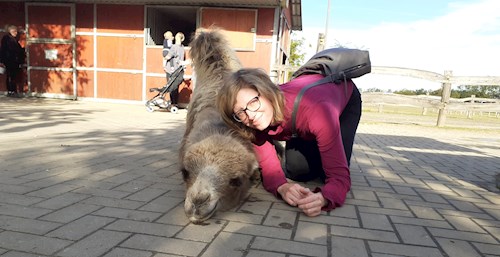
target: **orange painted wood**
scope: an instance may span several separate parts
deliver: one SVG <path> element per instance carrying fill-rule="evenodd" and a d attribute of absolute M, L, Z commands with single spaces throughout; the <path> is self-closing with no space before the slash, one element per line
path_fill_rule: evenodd
<path fill-rule="evenodd" d="M 82 97 L 94 97 L 94 72 L 92 71 L 84 71 L 81 70 L 77 71 L 77 96 Z"/>
<path fill-rule="evenodd" d="M 251 32 L 256 30 L 256 10 L 227 9 L 210 8 L 202 8 L 201 27 L 206 28 L 213 26 L 225 29 L 223 32 L 229 40 L 232 47 L 238 49 L 253 50 L 255 37 L 255 32 Z"/>
<path fill-rule="evenodd" d="M 71 39 L 71 8 L 68 6 L 37 6 L 30 5 L 28 8 L 28 23 L 29 21 L 28 28 L 29 34 L 31 38 L 46 38 L 67 39 Z M 48 14 L 55 14 L 53 15 L 46 15 Z"/>
<path fill-rule="evenodd" d="M 157 77 L 147 76 L 146 79 L 146 100 L 148 100 L 155 96 L 158 93 L 153 92 L 149 92 L 149 89 L 152 88 L 162 88 L 166 83 L 166 76 L 162 78 L 163 77 Z"/>
<path fill-rule="evenodd" d="M 76 17 L 76 32 L 93 32 L 94 23 L 93 16 L 94 13 L 93 4 L 76 4 L 75 11 Z"/>
<path fill-rule="evenodd" d="M 64 94 L 73 95 L 73 77 L 72 72 L 68 72 L 40 70 L 30 70 L 31 89 L 33 93 L 47 93 Z"/>
<path fill-rule="evenodd" d="M 29 47 L 29 56 L 30 66 L 49 67 L 61 67 L 68 68 L 72 67 L 72 55 L 73 57 L 72 49 L 72 45 L 68 44 L 55 44 L 35 43 L 31 43 Z M 50 60 L 46 58 L 46 50 L 57 50 L 57 59 Z"/>
<path fill-rule="evenodd" d="M 257 36 L 270 38 L 273 36 L 274 26 L 274 16 L 275 10 L 271 8 L 259 8 L 258 11 L 257 33 Z"/>
<path fill-rule="evenodd" d="M 94 42 L 93 44 L 94 39 L 93 36 L 81 35 L 77 35 L 76 38 L 76 62 L 77 67 L 93 67 L 94 65 Z"/>
<path fill-rule="evenodd" d="M 125 100 L 133 100 L 142 101 L 142 74 L 120 73 L 115 72 L 111 72 L 97 71 L 97 97 L 100 98 L 116 99 Z"/>
<path fill-rule="evenodd" d="M 11 25 L 17 26 L 19 30 L 24 30 L 25 26 L 25 7 L 24 2 L 16 1 L 0 1 L 0 25 L 2 29 L 6 29 L 2 26 Z M 18 90 L 21 90 L 21 86 L 23 92 L 27 92 L 26 69 L 22 69 L 17 78 L 18 84 Z M 2 74 L 0 77 L 0 91 L 7 91 L 6 80 L 6 75 Z M 19 43 L 20 43 L 22 47 L 25 47 L 25 42 L 26 42 L 24 33 L 19 33 L 20 37 Z M 0 32 L 0 40 L 5 34 L 4 32 Z"/>
<path fill-rule="evenodd" d="M 259 39 L 272 39 L 274 27 L 274 8 L 262 8 L 249 10 L 224 8 L 203 8 L 202 19 L 202 26 L 207 27 L 213 24 L 229 30 L 228 36 L 233 47 L 239 49 L 245 48 L 250 49 L 255 43 L 255 51 L 249 52 L 240 51 L 236 53 L 245 67 L 257 67 L 262 68 L 269 72 L 272 44 L 264 42 L 254 43 L 255 37 Z M 96 43 L 98 52 L 97 63 L 99 68 L 143 70 L 142 59 L 146 58 L 146 73 L 164 74 L 162 63 L 161 48 L 146 48 L 146 57 L 143 56 L 144 38 L 121 37 L 104 36 L 99 36 Z M 93 81 L 93 71 L 86 71 L 80 70 L 77 74 L 78 96 L 93 97 L 94 85 L 99 85 L 97 97 L 102 98 L 133 100 L 142 100 L 142 74 L 103 72 L 98 73 L 98 84 Z M 96 4 L 97 33 L 143 34 L 144 21 L 144 5 Z M 28 10 L 30 26 L 33 37 L 69 38 L 70 6 L 41 6 L 30 5 Z M 76 39 L 76 51 L 77 67 L 92 67 L 96 64 L 93 58 L 94 44 L 92 35 L 78 35 Z M 80 32 L 92 33 L 94 24 L 94 4 L 75 4 L 76 31 Z M 32 60 L 31 65 L 54 67 L 71 67 L 71 55 L 66 56 L 66 60 L 49 61 L 45 59 L 44 48 L 51 46 L 48 44 L 30 44 Z M 10 2 L 0 2 L 0 21 L 18 19 L 22 26 L 24 22 L 24 3 Z M 192 91 L 191 81 L 187 80 L 179 87 L 181 103 L 188 102 Z M 147 77 L 146 82 L 146 87 L 161 86 L 166 82 L 164 77 Z M 6 4 L 11 6 L 15 5 L 20 14 L 6 16 L 2 7 Z M 64 78 L 66 75 L 48 71 L 48 79 L 53 82 L 58 80 L 49 76 Z M 192 75 L 192 68 L 189 64 L 185 72 L 186 77 Z M 53 85 L 59 93 L 69 85 L 58 86 Z M 56 10 L 59 15 L 46 15 L 48 10 Z M 59 46 L 58 52 L 71 50 L 65 46 Z M 0 76 L 0 88 L 4 87 L 4 77 Z M 190 58 L 188 48 L 186 46 L 186 58 Z M 122 85 L 116 90 L 117 83 Z M 45 24 L 55 24 L 59 25 L 50 26 Z M 43 84 L 37 80 L 35 84 Z M 147 89 L 146 94 L 150 96 Z M 34 23 L 44 24 L 43 26 Z M 255 22 L 257 16 L 259 20 Z"/>
<path fill-rule="evenodd" d="M 260 68 L 264 70 L 269 73 L 270 71 L 270 59 L 272 47 L 272 42 L 267 43 L 259 42 L 256 44 L 256 48 L 255 52 L 250 52 L 240 51 L 236 52 L 237 55 L 241 62 L 244 67 Z"/>
<path fill-rule="evenodd" d="M 146 72 L 149 73 L 165 73 L 164 69 L 163 68 L 163 63 L 162 48 L 147 48 L 146 51 Z"/>
<path fill-rule="evenodd" d="M 131 69 L 142 70 L 143 49 L 144 45 L 143 38 L 121 37 L 101 36 L 97 36 L 97 66 L 101 68 Z"/>
<path fill-rule="evenodd" d="M 124 5 L 102 4 L 98 4 L 97 7 L 97 31 L 105 33 L 125 33 L 142 34 L 144 27 L 144 5 Z"/>
<path fill-rule="evenodd" d="M 0 1 L 0 26 L 4 26 L 8 24 L 10 25 L 14 25 L 20 27 L 24 29 L 25 25 L 25 13 L 24 2 L 18 1 L 8 1 L 6 2 Z"/>

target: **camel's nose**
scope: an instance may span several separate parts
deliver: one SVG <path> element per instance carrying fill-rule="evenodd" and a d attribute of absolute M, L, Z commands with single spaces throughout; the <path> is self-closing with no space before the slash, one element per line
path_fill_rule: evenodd
<path fill-rule="evenodd" d="M 210 194 L 206 193 L 201 193 L 197 195 L 192 199 L 192 201 L 193 205 L 197 207 L 198 207 L 204 204 L 208 201 L 210 200 Z"/>

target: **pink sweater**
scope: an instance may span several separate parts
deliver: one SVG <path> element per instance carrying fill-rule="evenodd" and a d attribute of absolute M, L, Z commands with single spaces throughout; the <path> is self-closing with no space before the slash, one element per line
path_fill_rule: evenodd
<path fill-rule="evenodd" d="M 316 188 L 313 192 L 321 192 L 329 204 L 322 209 L 328 211 L 343 204 L 351 185 L 350 174 L 343 146 L 340 129 L 339 118 L 351 95 L 354 83 L 347 79 L 347 87 L 344 82 L 340 84 L 323 84 L 308 89 L 303 96 L 296 115 L 296 127 L 299 137 L 308 140 L 316 139 L 321 154 L 322 164 L 326 177 L 325 185 L 320 188 Z M 254 147 L 258 157 L 260 166 L 262 170 L 263 184 L 266 190 L 278 196 L 277 188 L 287 182 L 279 160 L 274 147 L 271 143 L 273 139 L 283 141 L 291 138 L 291 115 L 295 98 L 302 88 L 322 78 L 322 75 L 304 75 L 281 86 L 285 99 L 285 105 L 287 110 L 286 121 L 279 125 L 257 133 Z"/>

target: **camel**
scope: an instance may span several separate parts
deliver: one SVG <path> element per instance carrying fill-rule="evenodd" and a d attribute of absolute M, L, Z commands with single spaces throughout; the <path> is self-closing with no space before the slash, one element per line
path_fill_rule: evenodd
<path fill-rule="evenodd" d="M 191 222 L 195 224 L 201 224 L 210 218 L 218 211 L 226 211 L 235 207 L 246 197 L 251 186 L 255 184 L 260 178 L 257 160 L 251 144 L 229 128 L 223 121 L 216 107 L 216 98 L 218 90 L 222 85 L 224 77 L 240 68 L 241 64 L 221 32 L 217 30 L 197 32 L 194 39 L 190 44 L 190 54 L 196 75 L 196 85 L 188 109 L 185 132 L 183 136 L 179 153 L 179 164 L 186 187 L 186 194 L 184 207 L 185 213 Z"/>

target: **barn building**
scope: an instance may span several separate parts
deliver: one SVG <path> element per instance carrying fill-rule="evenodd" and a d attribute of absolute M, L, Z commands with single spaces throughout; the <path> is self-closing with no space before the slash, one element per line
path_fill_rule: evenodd
<path fill-rule="evenodd" d="M 165 73 L 162 66 L 162 51 L 163 35 L 165 31 L 182 32 L 186 35 L 185 50 L 189 52 L 189 42 L 196 29 L 216 26 L 224 29 L 232 46 L 245 67 L 257 67 L 262 68 L 278 81 L 282 75 L 273 70 L 275 65 L 286 64 L 290 52 L 291 30 L 302 30 L 301 9 L 301 0 L 152 0 L 148 1 L 134 0 L 78 0 L 68 1 L 47 0 L 43 1 L 0 1 L 0 25 L 16 25 L 19 29 L 19 42 L 25 48 L 26 62 L 18 79 L 23 86 L 22 92 L 26 95 L 44 97 L 116 102 L 144 102 L 152 96 L 148 88 L 163 86 L 166 82 Z M 180 88 L 180 103 L 187 103 L 193 88 L 191 77 L 193 70 L 189 66 L 186 71 L 185 79 Z M 6 94 L 5 75 L 0 75 L 0 93 Z M 6 29 L 2 27 L 0 37 L 6 33 Z"/>

